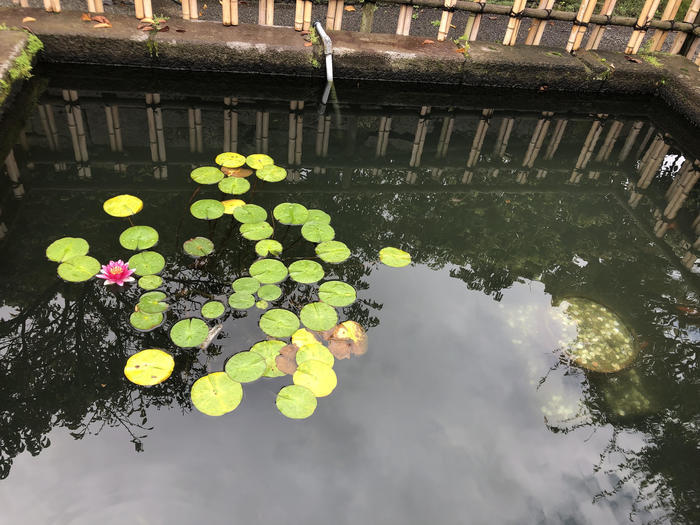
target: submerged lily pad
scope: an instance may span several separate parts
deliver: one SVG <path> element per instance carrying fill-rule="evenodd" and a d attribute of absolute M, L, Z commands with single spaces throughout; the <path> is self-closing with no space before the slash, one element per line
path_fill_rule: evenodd
<path fill-rule="evenodd" d="M 288 418 L 295 419 L 304 419 L 310 417 L 314 412 L 317 406 L 317 400 L 313 393 L 306 387 L 299 385 L 289 385 L 282 388 L 278 394 L 276 400 L 276 405 L 279 411 Z"/>
<path fill-rule="evenodd" d="M 138 305 L 139 311 L 149 314 L 156 314 L 161 313 L 167 310 L 169 305 L 163 301 L 167 297 L 165 293 L 158 291 L 151 291 L 140 296 Z"/>
<path fill-rule="evenodd" d="M 244 277 L 237 279 L 232 283 L 232 287 L 235 292 L 245 293 L 252 294 L 256 293 L 260 287 L 260 283 L 257 279 L 250 277 Z"/>
<path fill-rule="evenodd" d="M 242 223 L 256 223 L 265 221 L 267 217 L 267 213 L 264 208 L 254 204 L 248 204 L 241 206 L 234 209 L 233 214 L 235 219 Z"/>
<path fill-rule="evenodd" d="M 140 310 L 132 313 L 130 316 L 130 324 L 136 329 L 142 331 L 149 331 L 154 329 L 161 325 L 164 319 L 163 313 L 150 314 Z"/>
<path fill-rule="evenodd" d="M 145 386 L 151 386 L 162 382 L 169 378 L 174 368 L 174 360 L 172 356 L 166 352 L 158 349 L 145 349 L 129 357 L 124 368 L 124 373 L 128 380 L 138 385 Z"/>
<path fill-rule="evenodd" d="M 275 165 L 268 165 L 256 170 L 256 176 L 260 179 L 267 182 L 279 182 L 285 179 L 287 175 L 287 173 L 285 169 Z"/>
<path fill-rule="evenodd" d="M 103 203 L 103 209 L 108 214 L 115 217 L 126 217 L 134 215 L 143 209 L 143 201 L 137 197 L 128 194 L 124 194 L 109 199 Z"/>
<path fill-rule="evenodd" d="M 286 279 L 288 272 L 287 268 L 281 261 L 273 259 L 262 259 L 252 264 L 249 269 L 250 275 L 262 284 L 276 284 Z"/>
<path fill-rule="evenodd" d="M 238 195 L 242 194 L 246 192 L 250 189 L 250 184 L 248 180 L 244 178 L 229 177 L 222 180 L 218 183 L 218 188 L 224 193 Z"/>
<path fill-rule="evenodd" d="M 119 241 L 122 247 L 131 250 L 144 250 L 152 247 L 158 242 L 159 238 L 158 232 L 153 228 L 149 226 L 133 226 L 123 231 L 119 238 Z"/>
<path fill-rule="evenodd" d="M 308 210 L 303 205 L 296 203 L 283 203 L 276 206 L 273 211 L 273 214 L 276 220 L 285 225 L 300 225 L 305 223 L 308 217 Z"/>
<path fill-rule="evenodd" d="M 237 199 L 231 199 L 227 200 L 221 201 L 221 204 L 224 205 L 224 214 L 233 215 L 235 209 L 246 204 L 243 200 Z"/>
<path fill-rule="evenodd" d="M 48 246 L 46 250 L 46 255 L 49 260 L 56 262 L 64 262 L 76 256 L 83 256 L 87 254 L 89 250 L 89 245 L 87 241 L 82 238 L 65 237 L 55 241 Z"/>
<path fill-rule="evenodd" d="M 57 270 L 60 277 L 66 281 L 71 282 L 81 282 L 86 281 L 93 277 L 100 272 L 101 266 L 98 260 L 92 257 L 85 255 L 75 256 L 65 261 L 59 265 Z"/>
<path fill-rule="evenodd" d="M 345 307 L 356 301 L 356 290 L 350 285 L 341 281 L 327 281 L 320 285 L 318 294 L 321 301 L 335 307 Z"/>
<path fill-rule="evenodd" d="M 240 232 L 243 237 L 249 240 L 257 241 L 269 238 L 274 232 L 272 227 L 269 223 L 262 221 L 264 222 L 248 223 L 243 223 L 240 227 Z"/>
<path fill-rule="evenodd" d="M 226 168 L 238 168 L 244 165 L 246 161 L 246 157 L 240 154 L 233 152 L 225 152 L 218 155 L 215 159 L 215 161 L 217 164 Z"/>
<path fill-rule="evenodd" d="M 243 396 L 242 386 L 237 382 L 232 379 L 224 372 L 214 372 L 198 379 L 193 385 L 191 389 L 191 399 L 194 406 L 201 412 L 207 415 L 214 416 L 220 416 L 230 412 L 237 408 L 241 401 Z"/>
<path fill-rule="evenodd" d="M 146 251 L 133 255 L 128 262 L 129 268 L 134 270 L 137 275 L 152 275 L 160 273 L 163 269 L 165 265 L 165 260 L 162 255 L 154 251 Z"/>
<path fill-rule="evenodd" d="M 324 397 L 330 394 L 334 390 L 337 385 L 337 377 L 333 369 L 326 364 L 315 360 L 310 360 L 299 364 L 297 369 L 293 376 L 294 384 L 306 387 L 317 397 Z"/>
<path fill-rule="evenodd" d="M 282 309 L 272 309 L 263 314 L 259 322 L 259 326 L 264 333 L 272 337 L 290 337 L 299 327 L 299 320 L 293 312 Z"/>
<path fill-rule="evenodd" d="M 271 239 L 264 239 L 256 243 L 255 250 L 257 254 L 261 257 L 265 257 L 269 255 L 278 256 L 282 253 L 283 247 L 281 243 L 275 240 Z"/>
<path fill-rule="evenodd" d="M 184 348 L 189 348 L 198 346 L 204 342 L 208 336 L 209 330 L 208 326 L 203 320 L 196 318 L 189 318 L 178 321 L 170 330 L 170 336 L 173 342 L 178 346 Z"/>
<path fill-rule="evenodd" d="M 326 224 L 330 224 L 331 220 L 330 215 L 323 211 L 318 209 L 309 209 L 308 212 L 309 214 L 307 220 L 309 223 L 313 222 Z"/>
<path fill-rule="evenodd" d="M 274 160 L 270 156 L 263 154 L 253 154 L 246 157 L 245 162 L 249 167 L 255 170 L 261 169 L 265 166 L 272 165 L 274 164 Z"/>
<path fill-rule="evenodd" d="M 268 284 L 261 286 L 257 292 L 258 297 L 266 301 L 272 301 L 276 300 L 281 296 L 282 292 L 281 288 L 279 286 L 272 284 Z"/>
<path fill-rule="evenodd" d="M 255 298 L 252 294 L 243 292 L 236 292 L 229 296 L 228 302 L 231 307 L 235 309 L 243 310 L 251 308 L 255 303 Z"/>
<path fill-rule="evenodd" d="M 410 254 L 402 250 L 392 247 L 387 247 L 380 250 L 379 254 L 381 263 L 391 267 L 403 267 L 409 265 L 411 262 L 411 258 Z"/>
<path fill-rule="evenodd" d="M 324 331 L 332 328 L 338 323 L 338 316 L 336 311 L 333 307 L 321 302 L 309 303 L 301 309 L 300 314 L 301 322 L 309 329 L 317 331 Z"/>
<path fill-rule="evenodd" d="M 244 351 L 233 355 L 227 361 L 224 368 L 226 373 L 235 381 L 242 383 L 255 381 L 261 377 L 266 370 L 267 366 L 265 358 L 256 352 L 248 351 Z"/>
<path fill-rule="evenodd" d="M 145 290 L 152 290 L 157 288 L 161 286 L 163 282 L 162 278 L 157 275 L 148 275 L 141 277 L 138 281 L 138 286 Z"/>
<path fill-rule="evenodd" d="M 214 249 L 214 245 L 212 241 L 204 237 L 195 237 L 188 240 L 183 243 L 183 248 L 186 253 L 195 257 L 210 255 Z"/>
<path fill-rule="evenodd" d="M 191 214 L 196 218 L 204 220 L 213 220 L 219 218 L 224 214 L 225 206 L 220 201 L 212 199 L 202 199 L 193 203 L 190 208 Z"/>
<path fill-rule="evenodd" d="M 328 224 L 317 222 L 308 222 L 302 226 L 301 232 L 303 237 L 310 242 L 317 243 L 331 241 L 335 238 L 335 230 Z"/>
<path fill-rule="evenodd" d="M 325 273 L 322 266 L 318 262 L 307 260 L 301 260 L 293 263 L 289 266 L 289 274 L 290 278 L 297 282 L 305 284 L 309 284 L 317 282 L 324 277 Z"/>
<path fill-rule="evenodd" d="M 224 304 L 219 301 L 213 300 L 209 301 L 202 306 L 201 311 L 202 316 L 208 319 L 214 319 L 220 317 L 225 312 L 225 308 Z"/>
<path fill-rule="evenodd" d="M 298 365 L 310 360 L 316 360 L 324 363 L 332 367 L 335 360 L 331 352 L 323 344 L 316 342 L 317 343 L 312 343 L 302 346 L 297 352 L 295 358 Z"/>
<path fill-rule="evenodd" d="M 200 184 L 207 185 L 216 184 L 224 178 L 224 175 L 219 168 L 212 166 L 205 166 L 194 169 L 190 174 L 191 178 L 196 182 Z"/>
<path fill-rule="evenodd" d="M 344 243 L 337 241 L 328 241 L 320 243 L 316 246 L 315 251 L 319 258 L 325 262 L 330 263 L 341 263 L 348 259 L 351 253 L 348 247 Z"/>
<path fill-rule="evenodd" d="M 255 343 L 249 351 L 257 353 L 265 359 L 266 365 L 266 371 L 262 374 L 266 377 L 279 377 L 285 375 L 276 367 L 276 358 L 279 354 L 281 347 L 282 349 L 285 345 L 284 341 L 272 340 L 268 340 Z"/>

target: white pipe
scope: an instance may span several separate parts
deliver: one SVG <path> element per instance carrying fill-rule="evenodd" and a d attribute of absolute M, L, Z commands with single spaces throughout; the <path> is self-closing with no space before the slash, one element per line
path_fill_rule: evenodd
<path fill-rule="evenodd" d="M 323 28 L 322 24 L 317 20 L 314 25 L 323 42 L 325 59 L 326 61 L 326 75 L 328 83 L 333 83 L 333 76 L 332 53 L 332 42 L 330 38 Z"/>

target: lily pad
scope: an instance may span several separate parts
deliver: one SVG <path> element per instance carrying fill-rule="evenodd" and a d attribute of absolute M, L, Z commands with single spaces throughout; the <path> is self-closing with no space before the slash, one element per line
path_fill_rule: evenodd
<path fill-rule="evenodd" d="M 158 291 L 152 291 L 144 294 L 139 298 L 138 307 L 139 311 L 149 314 L 154 314 L 161 313 L 167 310 L 169 305 L 163 301 L 167 297 L 165 293 Z"/>
<path fill-rule="evenodd" d="M 277 256 L 281 255 L 283 248 L 282 244 L 276 240 L 270 239 L 264 239 L 256 243 L 255 250 L 257 254 L 261 257 L 265 257 L 269 255 Z"/>
<path fill-rule="evenodd" d="M 196 318 L 189 318 L 178 321 L 170 330 L 170 336 L 173 342 L 178 346 L 184 348 L 189 348 L 198 346 L 204 342 L 208 336 L 209 330 L 208 326 L 203 320 Z"/>
<path fill-rule="evenodd" d="M 314 412 L 317 406 L 317 400 L 313 393 L 306 387 L 299 385 L 289 385 L 282 388 L 278 394 L 276 400 L 276 405 L 279 411 L 288 418 L 295 419 L 304 419 L 310 417 Z"/>
<path fill-rule="evenodd" d="M 124 373 L 128 380 L 138 385 L 145 386 L 151 386 L 162 382 L 169 378 L 174 368 L 174 360 L 172 356 L 166 352 L 158 349 L 145 349 L 129 357 L 124 368 Z"/>
<path fill-rule="evenodd" d="M 255 170 L 245 167 L 233 168 L 222 167 L 221 170 L 226 176 L 230 177 L 241 178 L 245 178 L 251 176 Z"/>
<path fill-rule="evenodd" d="M 220 201 L 212 199 L 202 199 L 193 203 L 190 208 L 191 214 L 196 218 L 206 220 L 211 220 L 219 218 L 224 214 L 225 206 Z"/>
<path fill-rule="evenodd" d="M 47 258 L 52 261 L 61 263 L 77 256 L 83 256 L 87 254 L 89 250 L 89 244 L 85 239 L 81 238 L 64 237 L 55 241 L 47 247 L 46 252 Z"/>
<path fill-rule="evenodd" d="M 299 365 L 293 376 L 293 380 L 294 384 L 306 387 L 317 397 L 324 397 L 330 394 L 334 390 L 337 385 L 337 377 L 333 369 L 325 363 L 314 360 L 308 360 Z"/>
<path fill-rule="evenodd" d="M 268 301 L 261 299 L 262 300 L 258 300 L 255 304 L 256 308 L 260 309 L 261 310 L 266 310 L 269 306 L 269 305 Z"/>
<path fill-rule="evenodd" d="M 162 277 L 155 275 L 148 275 L 141 277 L 138 281 L 138 286 L 145 290 L 152 290 L 157 288 L 161 286 L 163 282 Z"/>
<path fill-rule="evenodd" d="M 285 169 L 275 165 L 268 165 L 256 170 L 256 176 L 260 179 L 267 182 L 279 182 L 285 179 L 287 175 L 287 173 Z"/>
<path fill-rule="evenodd" d="M 356 301 L 356 290 L 350 285 L 341 281 L 327 281 L 320 285 L 318 293 L 320 300 L 327 304 L 336 307 L 345 307 Z"/>
<path fill-rule="evenodd" d="M 317 331 L 324 331 L 332 328 L 338 323 L 338 316 L 336 311 L 333 307 L 321 302 L 309 303 L 301 309 L 300 316 L 302 323 L 309 329 Z"/>
<path fill-rule="evenodd" d="M 276 300 L 281 296 L 282 292 L 281 288 L 279 286 L 272 284 L 268 284 L 261 286 L 257 292 L 258 298 L 268 301 L 272 301 Z"/>
<path fill-rule="evenodd" d="M 60 277 L 66 281 L 71 282 L 81 282 L 86 281 L 93 277 L 100 272 L 101 266 L 98 260 L 85 254 L 81 256 L 75 256 L 67 260 L 59 265 L 57 270 Z"/>
<path fill-rule="evenodd" d="M 235 292 L 245 293 L 252 294 L 256 293 L 260 287 L 260 283 L 258 280 L 251 277 L 244 277 L 237 279 L 232 283 L 232 287 Z"/>
<path fill-rule="evenodd" d="M 299 320 L 293 312 L 281 309 L 271 309 L 263 314 L 259 322 L 259 326 L 264 333 L 272 337 L 290 337 L 299 327 Z"/>
<path fill-rule="evenodd" d="M 269 223 L 262 221 L 264 222 L 248 223 L 243 223 L 240 227 L 240 232 L 243 237 L 249 240 L 257 241 L 269 238 L 274 232 L 272 227 Z"/>
<path fill-rule="evenodd" d="M 317 243 L 331 241 L 335 238 L 335 230 L 328 224 L 317 222 L 308 222 L 301 228 L 301 233 L 304 238 L 310 242 Z"/>
<path fill-rule="evenodd" d="M 322 344 L 317 342 L 305 345 L 300 348 L 296 354 L 295 358 L 298 365 L 306 361 L 313 360 L 320 361 L 332 367 L 335 360 L 331 352 Z"/>
<path fill-rule="evenodd" d="M 128 194 L 124 194 L 109 199 L 103 203 L 103 209 L 108 214 L 115 217 L 126 217 L 134 215 L 143 209 L 143 201 L 137 197 Z"/>
<path fill-rule="evenodd" d="M 290 278 L 298 283 L 309 284 L 317 282 L 324 277 L 325 273 L 322 266 L 318 262 L 307 260 L 300 260 L 291 264 L 288 269 Z"/>
<path fill-rule="evenodd" d="M 305 328 L 301 328 L 295 332 L 292 336 L 292 343 L 300 348 L 305 345 L 314 343 L 318 343 L 319 341 L 314 334 Z"/>
<path fill-rule="evenodd" d="M 216 184 L 224 178 L 224 175 L 219 168 L 211 166 L 205 166 L 194 169 L 190 174 L 191 178 L 196 182 L 200 184 L 207 185 Z"/>
<path fill-rule="evenodd" d="M 266 377 L 279 377 L 285 375 L 276 367 L 276 358 L 279 354 L 281 347 L 282 349 L 285 345 L 284 341 L 272 340 L 268 340 L 255 343 L 249 351 L 257 353 L 262 356 L 265 360 L 267 368 L 263 374 Z"/>
<path fill-rule="evenodd" d="M 380 261 L 384 264 L 391 267 L 403 267 L 409 265 L 411 262 L 411 257 L 409 253 L 393 247 L 387 247 L 379 250 Z"/>
<path fill-rule="evenodd" d="M 224 193 L 238 195 L 242 194 L 246 192 L 250 189 L 250 184 L 248 180 L 244 178 L 228 177 L 218 182 L 218 188 Z"/>
<path fill-rule="evenodd" d="M 154 329 L 161 325 L 164 319 L 163 313 L 148 314 L 140 310 L 132 313 L 130 316 L 130 324 L 137 330 L 146 332 Z"/>
<path fill-rule="evenodd" d="M 136 274 L 141 276 L 158 274 L 162 271 L 165 265 L 165 260 L 162 255 L 154 251 L 145 251 L 134 255 L 129 259 L 128 264 L 130 269 L 133 269 Z"/>
<path fill-rule="evenodd" d="M 295 360 L 287 356 L 281 354 L 276 357 L 275 362 L 278 369 L 285 374 L 293 375 L 297 368 L 297 365 Z"/>
<path fill-rule="evenodd" d="M 241 401 L 243 396 L 242 386 L 237 382 L 232 379 L 224 372 L 214 372 L 198 379 L 193 385 L 191 389 L 191 399 L 194 406 L 201 412 L 207 415 L 214 416 L 220 416 L 230 412 L 237 408 Z"/>
<path fill-rule="evenodd" d="M 218 155 L 215 159 L 215 161 L 217 164 L 226 168 L 238 168 L 244 165 L 246 161 L 246 157 L 240 154 L 233 152 L 225 152 Z"/>
<path fill-rule="evenodd" d="M 158 242 L 159 238 L 158 232 L 153 228 L 149 226 L 133 226 L 123 231 L 119 238 L 119 241 L 122 247 L 131 250 L 144 250 L 152 247 Z"/>
<path fill-rule="evenodd" d="M 186 253 L 195 257 L 210 255 L 214 249 L 214 245 L 212 241 L 204 237 L 195 237 L 188 240 L 183 243 L 183 248 Z"/>
<path fill-rule="evenodd" d="M 251 308 L 255 303 L 255 297 L 251 294 L 243 292 L 236 292 L 229 296 L 228 302 L 231 307 L 235 309 L 243 310 Z"/>
<path fill-rule="evenodd" d="M 308 217 L 308 210 L 303 205 L 296 203 L 283 203 L 276 206 L 273 211 L 273 214 L 276 220 L 285 225 L 301 225 L 305 223 Z"/>
<path fill-rule="evenodd" d="M 267 213 L 264 208 L 254 204 L 248 204 L 241 206 L 234 209 L 233 214 L 235 219 L 242 223 L 256 223 L 265 221 L 267 217 Z"/>
<path fill-rule="evenodd" d="M 360 324 L 354 321 L 346 321 L 335 327 L 329 338 L 328 347 L 332 354 L 338 359 L 344 359 L 349 358 L 352 354 L 357 355 L 361 355 L 366 353 L 368 344 L 366 333 Z"/>
<path fill-rule="evenodd" d="M 319 258 L 325 262 L 330 263 L 341 263 L 348 259 L 351 253 L 348 247 L 344 243 L 337 241 L 328 241 L 320 243 L 316 246 L 315 251 Z"/>
<path fill-rule="evenodd" d="M 242 383 L 251 382 L 260 378 L 266 370 L 267 366 L 265 358 L 256 352 L 248 351 L 244 351 L 233 355 L 227 361 L 224 368 L 226 373 L 235 381 Z"/>
<path fill-rule="evenodd" d="M 262 259 L 252 264 L 249 269 L 250 275 L 262 284 L 276 284 L 287 278 L 288 271 L 285 265 L 280 261 L 273 259 Z"/>
<path fill-rule="evenodd" d="M 308 209 L 309 214 L 306 222 L 315 222 L 319 223 L 330 224 L 331 220 L 330 215 L 323 211 L 318 209 Z"/>
<path fill-rule="evenodd" d="M 246 157 L 245 162 L 249 167 L 255 170 L 259 170 L 265 166 L 272 165 L 274 164 L 274 160 L 267 155 L 263 154 L 253 154 Z"/>
<path fill-rule="evenodd" d="M 237 207 L 243 206 L 247 203 L 240 199 L 230 199 L 221 201 L 221 204 L 224 205 L 224 214 L 233 215 L 234 211 Z"/>
<path fill-rule="evenodd" d="M 202 306 L 201 311 L 202 316 L 208 319 L 214 319 L 220 317 L 225 312 L 225 308 L 224 304 L 219 301 L 213 300 L 209 301 Z"/>

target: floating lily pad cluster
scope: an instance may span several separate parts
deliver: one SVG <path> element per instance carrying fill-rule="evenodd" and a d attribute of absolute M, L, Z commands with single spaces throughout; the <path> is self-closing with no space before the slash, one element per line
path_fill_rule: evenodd
<path fill-rule="evenodd" d="M 71 282 L 81 282 L 89 280 L 100 272 L 101 266 L 98 260 L 88 255 L 89 245 L 85 239 L 69 237 L 65 237 L 52 242 L 46 250 L 46 255 L 49 260 L 59 263 L 57 271 L 59 276 L 66 281 Z"/>

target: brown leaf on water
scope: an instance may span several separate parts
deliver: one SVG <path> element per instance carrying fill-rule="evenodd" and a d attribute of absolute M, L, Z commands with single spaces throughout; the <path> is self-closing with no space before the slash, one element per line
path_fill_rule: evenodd
<path fill-rule="evenodd" d="M 88 22 L 92 20 L 91 15 L 87 13 L 82 13 L 81 18 L 82 21 L 88 21 Z"/>
<path fill-rule="evenodd" d="M 352 353 L 351 348 L 351 342 L 342 340 L 331 340 L 328 344 L 328 349 L 333 355 L 336 359 L 349 359 Z"/>
<path fill-rule="evenodd" d="M 107 23 L 98 23 L 93 26 L 93 28 L 110 28 L 112 27 L 111 24 Z"/>
<path fill-rule="evenodd" d="M 220 167 L 221 171 L 226 175 L 230 177 L 244 178 L 249 176 L 253 174 L 253 170 L 249 168 L 243 167 L 236 168 L 232 168 Z"/>
<path fill-rule="evenodd" d="M 333 353 L 330 346 L 335 346 L 336 350 L 342 354 L 346 351 L 355 355 L 363 355 L 367 350 L 367 337 L 363 327 L 354 321 L 346 321 L 336 326 L 334 329 L 329 342 L 329 349 Z M 347 348 L 343 348 L 341 343 L 345 344 Z M 338 357 L 341 359 L 345 357 Z"/>
<path fill-rule="evenodd" d="M 292 375 L 296 372 L 297 364 L 295 360 L 290 358 L 283 355 L 278 355 L 275 360 L 277 368 L 282 372 L 286 374 Z"/>
<path fill-rule="evenodd" d="M 344 10 L 349 12 L 356 11 L 355 7 L 351 5 L 349 5 L 345 7 Z"/>
<path fill-rule="evenodd" d="M 423 45 L 430 44 L 435 44 L 435 41 L 429 39 L 425 39 L 422 43 Z"/>
<path fill-rule="evenodd" d="M 92 15 L 91 20 L 100 23 L 104 23 L 112 25 L 111 24 L 111 23 L 105 16 L 99 15 Z"/>
<path fill-rule="evenodd" d="M 280 349 L 279 352 L 282 356 L 286 357 L 292 360 L 295 360 L 297 352 L 298 352 L 299 348 L 296 344 L 288 344 Z"/>
<path fill-rule="evenodd" d="M 304 47 L 310 47 L 314 44 L 311 42 L 305 42 L 304 45 Z"/>
<path fill-rule="evenodd" d="M 22 23 L 24 23 L 36 21 L 36 19 L 32 17 L 28 16 L 22 19 Z"/>

